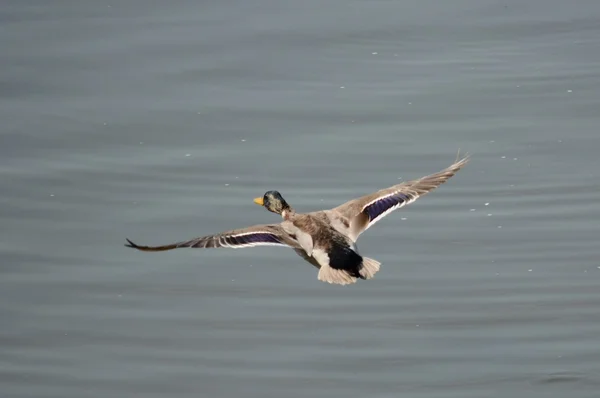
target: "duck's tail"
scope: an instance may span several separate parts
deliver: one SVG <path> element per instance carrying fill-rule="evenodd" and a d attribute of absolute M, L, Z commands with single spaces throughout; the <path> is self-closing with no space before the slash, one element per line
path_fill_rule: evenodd
<path fill-rule="evenodd" d="M 380 269 L 381 263 L 376 260 L 367 257 L 363 257 L 362 267 L 359 269 L 359 273 L 363 278 L 368 279 L 372 278 Z"/>

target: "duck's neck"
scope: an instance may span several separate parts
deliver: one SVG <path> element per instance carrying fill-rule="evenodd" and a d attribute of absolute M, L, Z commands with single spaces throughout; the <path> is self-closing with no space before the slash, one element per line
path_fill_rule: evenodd
<path fill-rule="evenodd" d="M 284 220 L 288 220 L 295 214 L 295 210 L 293 208 L 289 207 L 288 207 L 281 212 L 281 215 Z"/>

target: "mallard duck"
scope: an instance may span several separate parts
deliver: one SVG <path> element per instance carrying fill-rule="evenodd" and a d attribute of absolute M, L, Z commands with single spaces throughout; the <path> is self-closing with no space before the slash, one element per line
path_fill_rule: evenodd
<path fill-rule="evenodd" d="M 261 197 L 255 198 L 254 202 L 269 211 L 280 215 L 283 219 L 282 223 L 257 225 L 161 246 L 140 246 L 128 239 L 125 246 L 144 251 L 164 251 L 179 248 L 239 248 L 268 245 L 289 247 L 308 262 L 318 269 L 318 280 L 334 284 L 346 285 L 354 283 L 359 279 L 370 279 L 380 270 L 380 262 L 360 255 L 355 242 L 361 234 L 391 212 L 413 202 L 445 182 L 463 167 L 468 161 L 467 155 L 444 170 L 418 179 L 401 183 L 349 201 L 335 208 L 307 213 L 297 213 L 287 202 L 278 191 L 268 191 Z"/>

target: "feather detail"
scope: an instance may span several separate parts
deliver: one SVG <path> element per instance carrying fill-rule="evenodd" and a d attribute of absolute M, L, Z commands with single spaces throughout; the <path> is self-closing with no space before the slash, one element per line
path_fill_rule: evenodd
<path fill-rule="evenodd" d="M 335 208 L 329 211 L 336 214 L 340 218 L 349 220 L 348 235 L 354 242 L 362 232 L 393 211 L 413 202 L 417 199 L 433 190 L 453 176 L 469 161 L 469 157 L 465 156 L 442 171 L 414 180 L 401 183 L 378 191 L 347 202 Z"/>
<path fill-rule="evenodd" d="M 127 239 L 128 244 L 124 245 L 142 251 L 164 251 L 179 248 L 242 248 L 258 246 L 280 246 L 297 247 L 295 240 L 285 234 L 279 225 L 261 225 L 242 229 L 229 231 L 218 234 L 195 238 L 190 240 L 159 246 L 144 246 L 138 245 Z"/>

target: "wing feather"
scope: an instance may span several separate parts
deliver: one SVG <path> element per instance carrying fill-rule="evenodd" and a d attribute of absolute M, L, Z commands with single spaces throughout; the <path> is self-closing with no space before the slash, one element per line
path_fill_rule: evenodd
<path fill-rule="evenodd" d="M 141 251 L 165 251 L 180 248 L 241 248 L 259 246 L 279 246 L 298 247 L 297 242 L 284 231 L 280 225 L 272 224 L 267 225 L 258 225 L 246 228 L 228 231 L 217 234 L 194 238 L 189 240 L 158 246 L 146 246 L 138 245 L 128 239 L 125 246 L 137 249 Z"/>
<path fill-rule="evenodd" d="M 349 220 L 351 239 L 356 240 L 359 235 L 391 212 L 411 203 L 420 197 L 435 189 L 457 173 L 462 167 L 468 163 L 469 159 L 468 154 L 442 171 L 418 179 L 401 183 L 349 201 L 331 210 Z"/>

